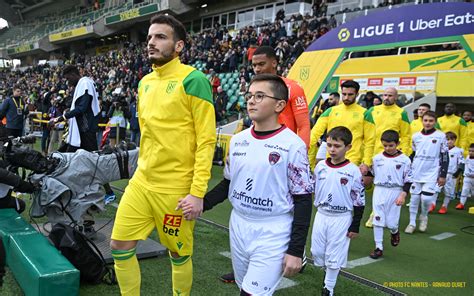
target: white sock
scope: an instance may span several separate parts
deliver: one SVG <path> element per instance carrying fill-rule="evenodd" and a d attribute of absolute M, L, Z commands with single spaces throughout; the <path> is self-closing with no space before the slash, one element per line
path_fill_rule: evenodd
<path fill-rule="evenodd" d="M 375 244 L 377 249 L 383 250 L 383 227 L 378 226 L 374 225 L 373 227 L 374 237 Z"/>
<path fill-rule="evenodd" d="M 460 201 L 460 202 L 463 206 L 465 204 L 467 200 L 467 196 L 461 196 Z"/>
<path fill-rule="evenodd" d="M 410 213 L 410 220 L 409 224 L 415 226 L 416 226 L 416 218 L 418 213 L 418 209 L 420 201 L 420 197 L 421 198 L 419 194 L 411 194 L 410 205 L 409 209 Z"/>
<path fill-rule="evenodd" d="M 433 202 L 433 196 L 427 195 L 423 195 L 422 193 L 421 198 L 421 210 L 420 215 L 426 216 L 428 215 L 428 211 Z"/>
<path fill-rule="evenodd" d="M 331 295 L 333 295 L 334 287 L 335 287 L 338 275 L 340 269 L 337 269 L 327 268 L 326 271 L 325 279 L 324 280 L 325 288 L 329 290 Z"/>
<path fill-rule="evenodd" d="M 449 203 L 451 199 L 450 197 L 445 197 L 443 203 L 443 207 L 446 207 L 447 208 Z"/>

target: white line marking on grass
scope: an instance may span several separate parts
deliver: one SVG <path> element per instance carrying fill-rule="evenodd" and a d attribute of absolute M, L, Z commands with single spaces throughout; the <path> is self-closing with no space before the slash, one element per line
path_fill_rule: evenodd
<path fill-rule="evenodd" d="M 290 287 L 295 286 L 299 284 L 294 281 L 287 278 L 283 277 L 278 286 L 276 289 L 276 290 L 285 289 Z M 231 259 L 231 253 L 227 251 L 223 251 L 225 252 L 220 252 L 220 256 L 221 255 L 230 259 Z"/>
<path fill-rule="evenodd" d="M 448 232 L 446 232 L 433 236 L 432 236 L 429 238 L 436 240 L 442 240 L 455 236 L 456 234 Z"/>
<path fill-rule="evenodd" d="M 382 261 L 383 259 L 384 258 L 374 259 L 373 259 L 368 256 L 366 257 L 365 257 L 353 260 L 347 262 L 347 264 L 346 268 L 349 269 L 373 263 Z"/>

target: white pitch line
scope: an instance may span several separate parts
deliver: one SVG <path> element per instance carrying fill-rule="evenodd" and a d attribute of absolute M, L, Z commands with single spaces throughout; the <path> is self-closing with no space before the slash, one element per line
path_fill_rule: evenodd
<path fill-rule="evenodd" d="M 446 232 L 433 236 L 432 236 L 429 238 L 436 240 L 442 240 L 455 236 L 456 234 L 448 232 Z"/>
<path fill-rule="evenodd" d="M 384 258 L 374 259 L 373 259 L 368 256 L 366 257 L 365 257 L 353 260 L 347 262 L 347 266 L 346 267 L 347 269 L 351 269 L 356 267 L 365 265 L 373 263 L 382 261 L 383 259 Z"/>
<path fill-rule="evenodd" d="M 287 278 L 283 277 L 278 286 L 276 289 L 276 290 L 285 289 L 294 286 L 298 285 L 297 284 L 296 282 Z M 231 259 L 231 253 L 227 251 L 223 251 L 225 252 L 220 252 L 220 256 L 221 255 L 230 259 Z"/>

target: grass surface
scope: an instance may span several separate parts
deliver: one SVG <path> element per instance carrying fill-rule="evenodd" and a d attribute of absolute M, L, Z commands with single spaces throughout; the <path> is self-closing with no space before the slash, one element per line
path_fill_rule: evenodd
<path fill-rule="evenodd" d="M 447 215 L 430 214 L 428 230 L 424 235 L 418 232 L 413 235 L 402 234 L 400 245 L 395 248 L 391 246 L 388 232 L 385 233 L 384 242 L 385 247 L 383 260 L 377 262 L 347 270 L 352 273 L 381 284 L 385 284 L 410 295 L 474 295 L 474 248 L 474 236 L 461 231 L 460 228 L 474 224 L 473 216 L 464 211 L 454 211 L 455 202 L 452 202 Z M 235 285 L 221 283 L 218 279 L 219 275 L 232 271 L 231 260 L 218 253 L 230 250 L 227 231 L 198 221 L 195 231 L 195 253 L 193 257 L 194 271 L 193 295 L 239 295 Z M 142 295 L 171 295 L 171 276 L 169 259 L 164 257 L 140 261 L 142 280 Z M 298 285 L 277 291 L 274 295 L 319 295 L 324 272 L 313 266 L 308 266 L 305 272 L 291 279 Z M 351 243 L 349 261 L 367 256 L 374 247 L 372 230 L 361 226 L 360 236 Z M 336 288 L 337 295 L 380 295 L 381 292 L 339 276 Z M 203 218 L 227 226 L 231 207 L 228 200 L 209 212 L 204 213 Z M 119 295 L 118 286 L 99 285 L 81 285 L 80 295 Z M 0 295 L 18 295 L 22 294 L 11 273 L 7 272 L 4 287 L 0 289 Z M 209 188 L 213 188 L 222 178 L 222 167 L 213 167 Z M 451 232 L 456 236 L 440 241 L 435 241 L 429 237 L 444 232 Z M 403 206 L 400 227 L 404 229 L 408 222 L 408 208 Z M 106 212 L 102 213 L 100 217 L 113 217 L 116 209 L 108 205 Z M 367 194 L 367 206 L 364 218 L 364 223 L 370 214 L 371 194 Z M 127 180 L 114 182 L 113 186 L 123 188 L 127 185 Z M 152 233 L 152 238 L 157 240 L 156 234 Z M 474 206 L 471 200 L 467 206 Z M 310 238 L 308 238 L 308 252 L 310 244 Z M 461 286 L 455 289 L 454 284 Z M 436 287 L 442 284 L 446 287 Z M 119 198 L 121 193 L 116 192 Z"/>

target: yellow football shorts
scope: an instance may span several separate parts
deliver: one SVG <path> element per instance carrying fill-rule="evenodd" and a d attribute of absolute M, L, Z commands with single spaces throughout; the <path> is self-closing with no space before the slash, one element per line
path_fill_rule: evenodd
<path fill-rule="evenodd" d="M 181 256 L 192 255 L 193 247 L 193 232 L 195 221 L 191 221 L 185 220 L 182 214 L 182 210 L 175 211 L 179 198 L 184 198 L 186 194 L 164 194 L 151 191 L 140 185 L 135 182 L 130 182 L 123 195 L 118 208 L 112 233 L 112 239 L 122 241 L 146 240 L 156 226 L 161 244 L 168 248 L 172 252 L 178 253 Z"/>

